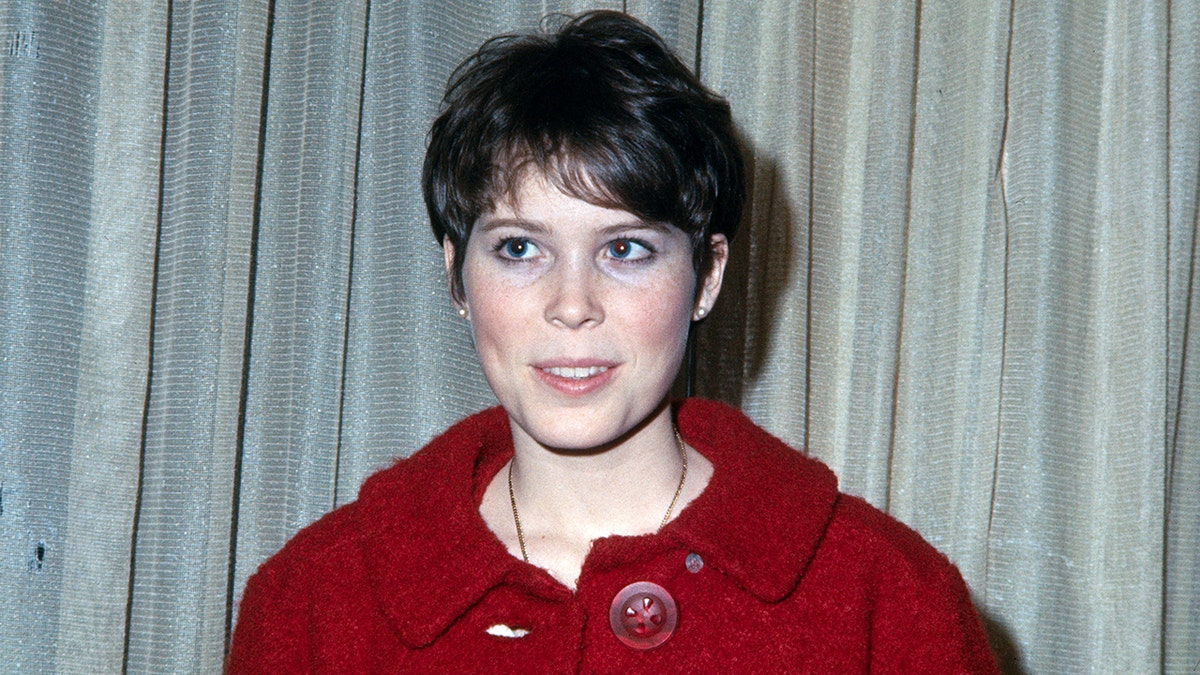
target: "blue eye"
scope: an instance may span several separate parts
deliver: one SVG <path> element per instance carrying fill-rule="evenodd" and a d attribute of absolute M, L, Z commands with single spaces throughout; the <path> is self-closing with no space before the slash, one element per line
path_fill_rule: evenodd
<path fill-rule="evenodd" d="M 538 252 L 537 246 L 527 239 L 523 238 L 507 238 L 502 240 L 496 245 L 495 249 L 503 258 L 515 260 L 525 259 L 531 257 Z"/>
<path fill-rule="evenodd" d="M 653 250 L 645 243 L 632 239 L 617 239 L 607 244 L 606 254 L 615 259 L 625 261 L 640 260 L 648 258 L 653 254 Z"/>

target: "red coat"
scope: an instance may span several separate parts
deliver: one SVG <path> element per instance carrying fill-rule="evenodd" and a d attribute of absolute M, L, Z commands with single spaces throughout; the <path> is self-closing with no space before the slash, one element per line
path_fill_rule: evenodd
<path fill-rule="evenodd" d="M 657 534 L 596 540 L 585 562 L 574 594 L 538 568 L 512 557 L 476 511 L 486 485 L 512 455 L 511 435 L 504 411 L 494 408 L 460 422 L 417 454 L 368 479 L 355 502 L 338 509 L 297 535 L 249 580 L 244 594 L 229 659 L 229 672 L 612 673 L 767 673 L 796 672 L 995 673 L 996 667 L 962 578 L 952 564 L 911 530 L 857 498 L 837 493 L 835 477 L 825 466 L 790 449 L 731 408 L 712 402 L 688 399 L 678 410 L 678 423 L 684 439 L 712 462 L 715 471 L 705 491 Z M 613 598 L 628 583 L 646 580 L 662 586 L 676 601 L 678 624 L 668 640 L 652 650 L 632 649 L 616 638 L 608 617 Z M 496 625 L 529 631 L 522 637 L 496 637 Z"/>

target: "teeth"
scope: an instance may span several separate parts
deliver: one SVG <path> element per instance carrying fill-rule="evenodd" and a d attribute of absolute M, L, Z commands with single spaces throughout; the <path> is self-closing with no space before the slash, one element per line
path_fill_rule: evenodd
<path fill-rule="evenodd" d="M 609 368 L 605 366 L 594 366 L 592 367 L 557 367 L 543 368 L 543 372 L 559 377 L 573 379 L 581 379 L 594 376 L 604 372 Z"/>

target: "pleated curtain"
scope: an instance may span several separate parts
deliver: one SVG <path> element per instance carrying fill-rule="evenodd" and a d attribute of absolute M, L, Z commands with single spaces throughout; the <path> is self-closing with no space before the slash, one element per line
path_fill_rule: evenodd
<path fill-rule="evenodd" d="M 621 8 L 649 22 L 732 104 L 748 155 L 752 191 L 720 302 L 698 331 L 690 379 L 696 393 L 736 404 L 769 430 L 833 467 L 844 491 L 860 495 L 917 529 L 961 568 L 1008 673 L 1194 673 L 1200 662 L 1200 288 L 1194 288 L 1200 177 L 1200 6 L 1192 0 L 889 1 L 705 0 L 586 2 L 317 0 L 0 1 L 0 673 L 219 672 L 244 580 L 297 530 L 355 495 L 363 479 L 472 411 L 495 404 L 476 363 L 467 327 L 449 307 L 439 248 L 430 233 L 417 185 L 426 132 L 451 69 L 490 35 L 535 28 L 547 13 Z"/>

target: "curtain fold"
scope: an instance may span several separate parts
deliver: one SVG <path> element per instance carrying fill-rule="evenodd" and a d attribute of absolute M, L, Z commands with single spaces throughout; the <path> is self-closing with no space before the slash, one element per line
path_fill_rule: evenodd
<path fill-rule="evenodd" d="M 1200 484 L 1200 366 L 1200 325 L 1200 304 L 1197 295 L 1198 263 L 1196 233 L 1200 218 L 1200 94 L 1200 5 L 1175 3 L 1170 6 L 1167 45 L 1168 113 L 1167 126 L 1168 144 L 1168 349 L 1165 487 L 1164 671 L 1184 673 L 1195 670 L 1200 661 L 1200 499 L 1195 495 Z"/>
<path fill-rule="evenodd" d="M 263 89 L 263 65 L 268 23 L 268 2 L 174 3 L 170 5 L 159 223 L 149 379 L 132 569 L 125 669 L 132 672 L 167 672 L 179 669 L 216 673 L 222 665 L 229 612 L 230 564 L 242 405 Z"/>
<path fill-rule="evenodd" d="M 334 507 L 339 453 L 339 429 L 355 217 L 354 211 L 367 2 L 345 2 L 310 5 L 277 3 L 270 26 L 269 73 L 255 248 L 253 298 L 237 512 L 235 589 L 241 589 L 258 564 L 294 532 Z"/>
<path fill-rule="evenodd" d="M 145 11 L 123 6 L 103 17 L 97 55 L 99 70 L 95 75 L 95 118 L 86 258 L 62 262 L 69 268 L 82 263 L 87 277 L 83 287 L 82 332 L 77 355 L 80 370 L 71 439 L 70 470 L 66 477 L 67 510 L 58 636 L 47 653 L 55 655 L 58 672 L 90 673 L 119 671 L 123 659 L 134 525 L 140 470 L 140 453 L 148 372 L 148 343 L 150 330 L 161 151 L 163 87 L 167 18 L 164 6 Z"/>
<path fill-rule="evenodd" d="M 1006 265 L 1012 260 L 1007 238 L 1013 228 L 1005 202 L 1002 159 L 1006 137 L 1006 68 L 1010 62 L 1010 11 L 999 2 L 952 5 L 920 5 L 916 19 L 914 80 L 910 166 L 907 175 L 903 253 L 893 430 L 886 506 L 951 557 L 979 592 L 987 592 L 986 556 L 994 497 L 993 485 L 1000 444 L 1006 317 Z"/>
<path fill-rule="evenodd" d="M 163 11 L 106 14 L 89 5 L 69 14 L 36 3 L 0 3 L 0 242 L 0 508 L 0 647 L 6 672 L 102 672 L 121 668 L 146 379 L 146 343 L 149 333 L 153 248 L 157 207 L 164 20 Z"/>
<path fill-rule="evenodd" d="M 300 527 L 355 496 L 363 479 L 471 412 L 495 403 L 475 360 L 467 325 L 454 314 L 418 187 L 426 133 L 452 68 L 491 35 L 534 28 L 547 13 L 621 8 L 647 21 L 731 104 L 748 152 L 751 190 L 721 300 L 697 332 L 697 392 L 737 404 L 768 429 L 832 466 L 846 491 L 860 495 L 916 528 L 962 569 L 1008 672 L 1192 672 L 1200 661 L 1200 312 L 1195 231 L 1200 221 L 1200 4 L 1143 0 L 955 3 L 811 0 L 406 1 L 225 0 L 71 3 L 0 0 L 0 541 L 0 672 L 218 672 L 245 578 Z"/>
<path fill-rule="evenodd" d="M 999 452 L 988 561 L 987 606 L 1010 624 L 1024 663 L 1052 671 L 1077 668 L 1136 672 L 1155 667 L 1161 656 L 1163 429 L 1166 343 L 1165 79 L 1165 16 L 1159 3 L 1110 3 L 1045 8 L 1019 5 L 1014 8 L 1008 123 L 1002 171 L 1009 224 L 1008 282 Z"/>

